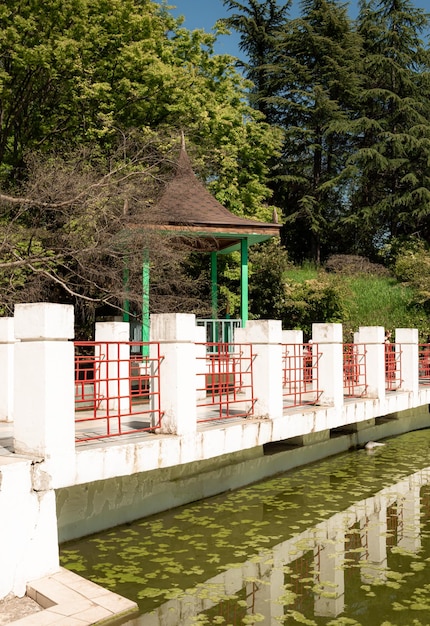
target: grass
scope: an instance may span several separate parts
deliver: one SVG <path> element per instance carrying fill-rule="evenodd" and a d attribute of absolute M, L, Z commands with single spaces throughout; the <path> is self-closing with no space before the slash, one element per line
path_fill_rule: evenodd
<path fill-rule="evenodd" d="M 430 331 L 430 321 L 422 308 L 413 304 L 414 293 L 413 289 L 401 283 L 397 282 L 394 278 L 369 275 L 356 275 L 328 274 L 311 266 L 307 266 L 303 268 L 297 267 L 291 268 L 286 275 L 286 281 L 302 282 L 320 277 L 334 281 L 338 286 L 344 300 L 343 303 L 347 312 L 347 316 L 343 321 L 345 339 L 349 340 L 353 332 L 358 330 L 359 326 L 382 326 L 387 329 L 393 330 L 397 328 L 419 328 L 420 341 L 426 341 Z"/>

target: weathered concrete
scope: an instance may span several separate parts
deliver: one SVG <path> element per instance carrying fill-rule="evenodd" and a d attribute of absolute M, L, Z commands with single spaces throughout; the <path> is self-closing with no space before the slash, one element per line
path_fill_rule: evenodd
<path fill-rule="evenodd" d="M 280 323 L 275 321 L 250 322 L 248 338 L 256 342 L 254 365 L 261 378 L 255 416 L 203 424 L 196 422 L 197 347 L 194 315 L 154 316 L 152 339 L 161 342 L 163 358 L 160 367 L 160 383 L 166 420 L 159 432 L 116 441 L 100 442 L 75 447 L 73 324 L 73 310 L 63 304 L 17 305 L 14 323 L 17 343 L 13 345 L 14 387 L 12 436 L 14 453 L 0 449 L 0 554 L 0 599 L 11 593 L 23 595 L 27 581 L 59 571 L 57 527 L 62 541 L 246 484 L 272 474 L 346 449 L 358 443 L 429 426 L 430 387 L 418 387 L 418 371 L 416 333 L 403 329 L 404 350 L 411 368 L 398 391 L 386 393 L 383 329 L 360 329 L 359 338 L 368 342 L 368 364 L 374 380 L 370 385 L 370 397 L 346 401 L 341 392 L 342 370 L 341 330 L 337 324 L 314 325 L 324 370 L 320 378 L 325 387 L 322 404 L 280 411 L 282 404 L 281 348 L 282 334 Z M 110 338 L 125 334 L 124 324 L 104 327 Z M 286 449 L 269 459 L 264 452 L 273 444 Z M 427 411 L 411 415 L 411 410 L 425 406 Z M 352 432 L 339 437 L 341 429 Z M 292 448 L 298 442 L 306 446 Z"/>

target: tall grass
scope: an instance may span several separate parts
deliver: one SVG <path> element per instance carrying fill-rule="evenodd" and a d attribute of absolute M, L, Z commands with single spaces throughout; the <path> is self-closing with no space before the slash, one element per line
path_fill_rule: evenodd
<path fill-rule="evenodd" d="M 347 306 L 350 312 L 350 318 L 347 322 L 353 331 L 360 326 L 369 326 L 374 325 L 383 326 L 387 329 L 393 330 L 398 327 L 408 328 L 412 327 L 419 328 L 424 335 L 427 331 L 428 321 L 422 309 L 413 305 L 414 293 L 412 289 L 398 282 L 393 278 L 370 276 L 345 277 L 351 296 Z"/>
<path fill-rule="evenodd" d="M 318 278 L 333 281 L 338 285 L 341 296 L 344 300 L 345 310 L 345 317 L 343 321 L 345 342 L 351 340 L 352 334 L 361 326 L 382 326 L 387 329 L 393 330 L 397 328 L 418 328 L 421 341 L 426 341 L 430 333 L 430 321 L 422 308 L 414 304 L 414 293 L 413 289 L 387 276 L 329 274 L 312 266 L 307 266 L 303 268 L 295 267 L 288 271 L 285 277 L 286 281 L 304 282 L 304 281 Z"/>

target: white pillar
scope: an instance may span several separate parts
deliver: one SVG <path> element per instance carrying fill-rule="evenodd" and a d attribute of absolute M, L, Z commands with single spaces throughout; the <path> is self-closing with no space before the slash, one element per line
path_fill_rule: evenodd
<path fill-rule="evenodd" d="M 14 436 L 14 448 L 16 452 L 45 460 L 55 486 L 70 482 L 74 475 L 75 449 L 74 365 L 74 344 L 70 340 L 74 335 L 74 315 L 72 306 L 52 303 L 36 303 L 15 305 L 15 337 L 20 340 L 15 347 Z"/>
<path fill-rule="evenodd" d="M 255 417 L 277 418 L 282 416 L 283 412 L 282 367 L 282 326 L 280 320 L 253 320 L 247 322 L 246 327 L 235 330 L 235 342 L 240 343 L 251 343 L 253 347 L 254 360 L 253 369 L 253 377 L 254 397 L 256 401 L 254 405 L 254 413 Z"/>
<path fill-rule="evenodd" d="M 180 435 L 190 434 L 196 432 L 196 380 L 197 376 L 195 339 L 196 333 L 195 315 L 189 314 L 152 314 L 151 319 L 151 341 L 160 343 L 161 358 L 160 371 L 160 395 L 161 409 L 164 413 L 159 432 Z M 153 345 L 149 349 L 154 350 Z"/>
<path fill-rule="evenodd" d="M 399 328 L 395 330 L 395 349 L 400 351 L 401 377 L 401 382 L 399 390 L 406 391 L 410 391 L 417 395 L 419 384 L 419 362 L 418 339 L 418 329 Z"/>
<path fill-rule="evenodd" d="M 314 357 L 315 359 L 315 349 L 320 355 L 318 362 L 318 388 L 321 392 L 318 403 L 322 405 L 328 405 L 339 408 L 343 406 L 344 399 L 343 390 L 343 351 L 342 324 L 338 323 L 314 323 L 312 326 L 312 334 Z"/>
<path fill-rule="evenodd" d="M 0 379 L 0 421 L 4 421 L 9 422 L 13 421 L 13 405 L 14 383 L 14 354 L 15 346 L 14 323 L 13 318 L 0 318 L 0 370 L 1 374 Z"/>
<path fill-rule="evenodd" d="M 367 392 L 366 396 L 370 398 L 376 398 L 381 401 L 385 400 L 385 390 L 386 386 L 385 373 L 385 332 L 384 327 L 360 327 L 358 335 L 359 339 L 358 343 L 364 344 L 366 352 L 366 370 Z"/>
<path fill-rule="evenodd" d="M 0 600 L 10 593 L 20 597 L 24 596 L 27 582 L 50 574 L 59 570 L 59 559 L 55 491 L 51 489 L 46 491 L 33 489 L 32 480 L 34 467 L 31 460 L 18 459 L 11 455 L 0 458 L 0 571 Z"/>
<path fill-rule="evenodd" d="M 96 367 L 94 383 L 98 398 L 107 398 L 108 400 L 102 400 L 100 404 L 101 409 L 116 411 L 120 414 L 129 414 L 131 410 L 130 367 L 130 330 L 128 322 L 98 322 L 95 326 L 95 341 L 100 343 L 95 348 Z"/>

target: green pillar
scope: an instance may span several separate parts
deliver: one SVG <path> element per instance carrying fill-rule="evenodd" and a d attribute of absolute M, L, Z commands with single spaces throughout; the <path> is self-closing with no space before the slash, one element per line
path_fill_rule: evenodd
<path fill-rule="evenodd" d="M 242 325 L 244 328 L 248 319 L 248 239 L 244 237 L 241 241 L 241 305 L 240 310 Z"/>
<path fill-rule="evenodd" d="M 218 289 L 217 266 L 217 252 L 211 252 L 211 298 L 212 318 L 217 320 L 218 316 Z"/>
<path fill-rule="evenodd" d="M 123 322 L 129 322 L 130 318 L 130 303 L 128 297 L 126 297 L 123 304 Z M 129 270 L 127 264 L 123 270 L 123 283 L 126 294 L 128 294 L 129 286 Z"/>
<path fill-rule="evenodd" d="M 150 268 L 148 251 L 145 251 L 142 262 L 142 342 L 149 342 L 150 338 L 150 305 L 149 300 L 150 278 Z"/>

